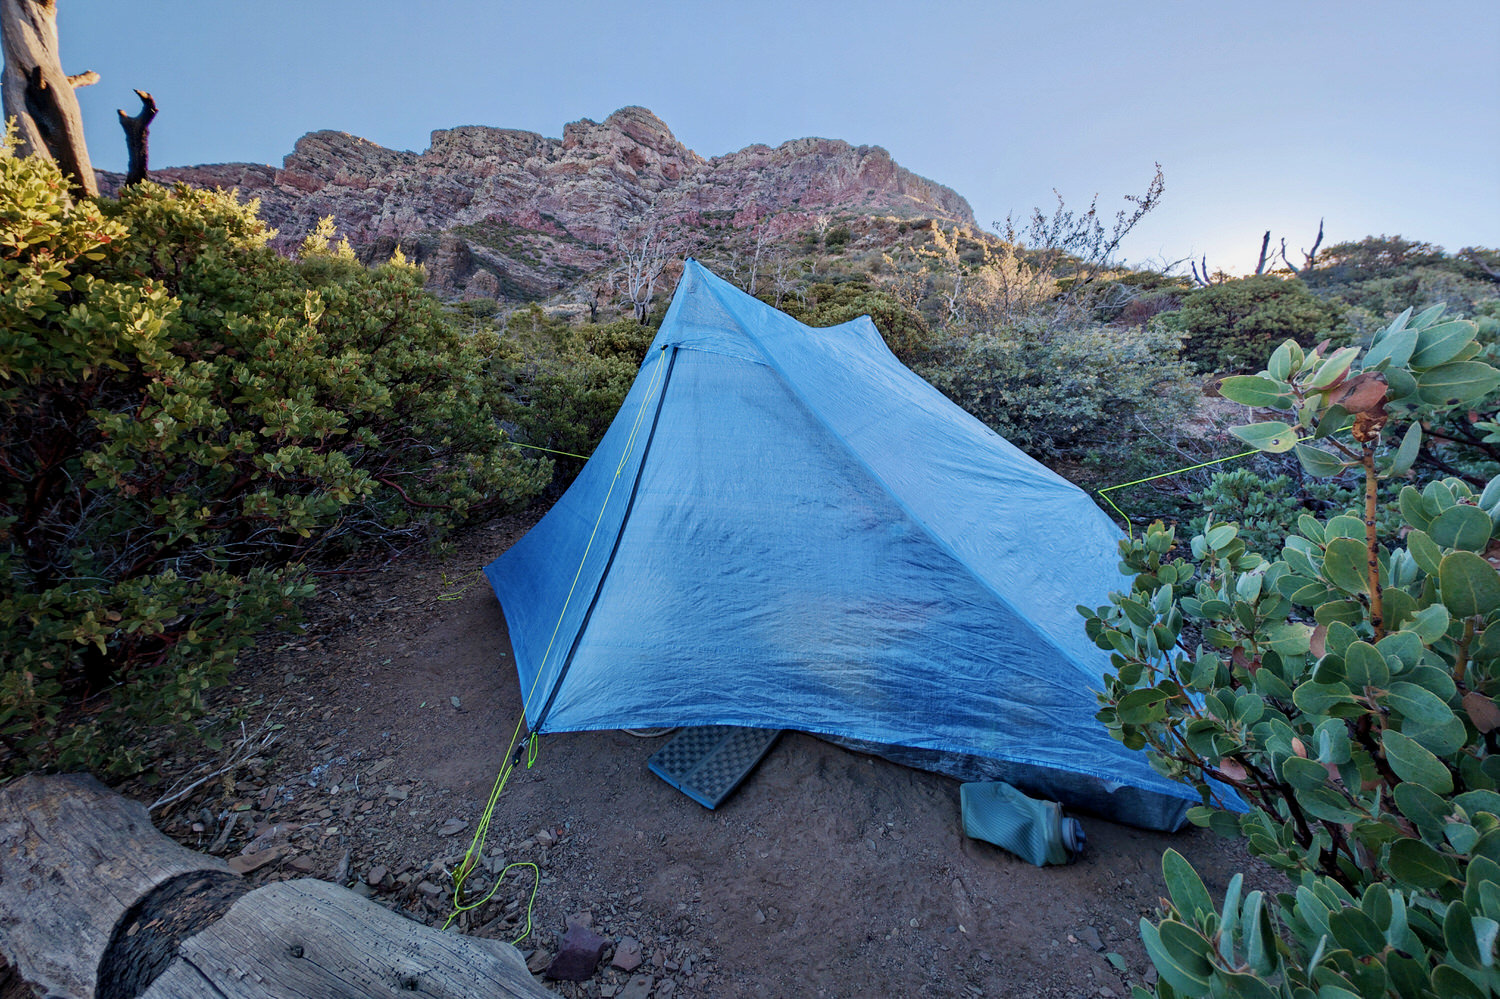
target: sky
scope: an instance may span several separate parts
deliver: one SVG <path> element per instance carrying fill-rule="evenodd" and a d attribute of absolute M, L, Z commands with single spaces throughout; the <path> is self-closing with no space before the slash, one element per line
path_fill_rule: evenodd
<path fill-rule="evenodd" d="M 1450 249 L 1500 242 L 1500 0 L 1242 2 L 1115 0 L 944 2 L 617 2 L 412 0 L 59 0 L 60 51 L 67 73 L 96 69 L 103 80 L 79 92 L 94 165 L 124 171 L 125 147 L 114 109 L 139 110 L 134 87 L 153 93 L 160 108 L 150 136 L 153 167 L 245 160 L 278 165 L 300 135 L 320 128 L 346 131 L 391 148 L 424 150 L 431 130 L 475 123 L 558 135 L 565 123 L 640 104 L 654 111 L 686 145 L 706 157 L 810 135 L 884 146 L 901 165 L 965 195 L 982 227 L 1057 201 L 1083 208 L 1095 194 L 1109 215 L 1146 187 L 1157 162 L 1165 172 L 1166 197 L 1121 247 L 1130 262 L 1159 264 L 1206 257 L 1210 269 L 1252 270 L 1265 229 L 1297 256 L 1326 218 L 1326 245 L 1380 233 L 1424 240 Z"/>

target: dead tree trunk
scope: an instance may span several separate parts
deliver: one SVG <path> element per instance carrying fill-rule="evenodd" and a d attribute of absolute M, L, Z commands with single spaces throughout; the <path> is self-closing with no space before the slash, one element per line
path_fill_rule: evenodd
<path fill-rule="evenodd" d="M 146 180 L 148 168 L 148 139 L 149 127 L 157 112 L 157 106 L 151 94 L 136 89 L 136 93 L 142 102 L 142 110 L 135 116 L 127 116 L 123 109 L 117 109 L 121 126 L 125 133 L 129 158 L 127 175 L 123 186 L 129 186 Z"/>
<path fill-rule="evenodd" d="M 220 860 L 189 851 L 156 831 L 142 805 L 115 794 L 89 776 L 25 777 L 0 790 L 0 951 L 23 980 L 59 999 L 262 999 L 290 995 L 395 999 L 416 992 L 431 997 L 546 997 L 554 995 L 534 982 L 518 952 L 508 944 L 438 931 L 402 917 L 343 888 L 311 879 L 280 882 L 253 890 Z"/>
<path fill-rule="evenodd" d="M 90 162 L 75 87 L 97 82 L 98 74 L 90 72 L 70 77 L 62 69 L 58 51 L 55 0 L 0 0 L 0 33 L 5 63 L 0 85 L 5 117 L 15 117 L 18 127 L 18 153 L 47 156 L 59 164 L 77 193 L 89 196 L 98 196 L 97 179 Z"/>

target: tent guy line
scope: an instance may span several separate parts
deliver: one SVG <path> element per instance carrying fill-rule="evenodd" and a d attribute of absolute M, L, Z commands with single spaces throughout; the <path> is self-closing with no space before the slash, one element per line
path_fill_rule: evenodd
<path fill-rule="evenodd" d="M 463 886 L 468 876 L 480 862 L 494 811 L 516 765 L 521 745 L 527 745 L 526 765 L 529 770 L 535 763 L 538 752 L 537 733 L 534 725 L 525 743 L 518 743 L 523 727 L 527 723 L 531 702 L 542 674 L 539 669 L 523 700 L 522 711 L 511 734 L 489 798 L 477 824 L 473 839 L 453 879 L 454 908 L 443 925 L 445 929 L 459 914 L 482 906 L 495 894 L 503 880 L 504 871 L 498 873 L 489 891 L 472 903 L 465 903 L 462 896 Z M 632 452 L 645 412 L 645 405 L 655 387 L 655 373 L 639 409 L 591 532 L 543 656 L 543 662 L 550 653 L 579 581 L 608 506 L 609 500 Z"/>

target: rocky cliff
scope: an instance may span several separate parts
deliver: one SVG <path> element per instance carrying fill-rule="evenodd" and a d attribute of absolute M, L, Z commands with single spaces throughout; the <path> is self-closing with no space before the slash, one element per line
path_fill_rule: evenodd
<path fill-rule="evenodd" d="M 545 297 L 609 263 L 622 226 L 647 214 L 663 221 L 684 249 L 741 234 L 771 215 L 780 237 L 847 215 L 935 218 L 974 226 L 970 205 L 952 190 L 900 168 L 883 148 L 815 138 L 792 140 L 774 148 L 758 145 L 708 160 L 684 146 L 661 120 L 644 108 L 626 107 L 598 123 L 587 119 L 566 125 L 561 140 L 521 131 L 474 125 L 435 131 L 424 153 L 391 150 L 342 132 L 320 131 L 303 136 L 280 168 L 238 163 L 154 170 L 152 180 L 231 188 L 261 201 L 263 217 L 279 231 L 274 246 L 294 247 L 319 218 L 332 214 L 341 233 L 367 261 L 387 258 L 397 246 L 428 268 L 430 286 L 441 294 L 523 299 Z M 100 174 L 106 191 L 118 186 L 118 176 Z"/>

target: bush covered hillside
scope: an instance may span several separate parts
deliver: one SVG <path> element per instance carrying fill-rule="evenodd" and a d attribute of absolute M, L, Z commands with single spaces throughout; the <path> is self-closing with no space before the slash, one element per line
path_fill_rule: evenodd
<path fill-rule="evenodd" d="M 186 725 L 257 633 L 290 625 L 313 588 L 309 568 L 371 544 L 389 549 L 455 526 L 475 514 L 524 503 L 547 483 L 551 467 L 510 447 L 494 413 L 501 400 L 491 366 L 496 337 L 458 333 L 415 269 L 399 259 L 368 269 L 315 232 L 294 261 L 271 252 L 255 207 L 222 193 L 140 184 L 113 200 L 75 199 L 51 161 L 14 156 L 8 141 L 0 154 L 0 416 L 7 431 L 0 446 L 0 766 L 9 773 L 42 767 L 127 771 L 142 766 L 141 736 L 154 725 Z"/>

